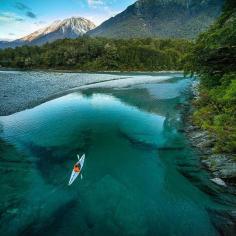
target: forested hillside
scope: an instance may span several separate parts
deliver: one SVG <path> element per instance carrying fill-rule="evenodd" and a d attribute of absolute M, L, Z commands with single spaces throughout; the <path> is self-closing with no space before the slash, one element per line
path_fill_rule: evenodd
<path fill-rule="evenodd" d="M 149 71 L 166 70 L 179 70 L 183 69 L 182 59 L 189 50 L 191 43 L 184 40 L 164 40 L 147 38 L 147 39 L 114 40 L 110 39 L 82 37 L 78 39 L 69 39 L 59 40 L 53 43 L 45 45 L 41 47 L 35 46 L 30 47 L 26 46 L 18 47 L 14 49 L 9 48 L 4 50 L 0 50 L 0 65 L 4 67 L 27 68 L 25 69 L 36 68 L 72 69 L 91 71 L 108 70 L 133 70 Z"/>
<path fill-rule="evenodd" d="M 217 139 L 215 147 L 215 152 L 236 152 L 236 0 L 227 0 L 222 16 L 218 20 L 210 29 L 199 37 L 190 55 L 187 59 L 188 71 L 197 72 L 201 79 L 200 90 L 200 97 L 196 103 L 198 109 L 197 110 L 194 115 L 194 121 L 203 128 L 208 130 L 215 134 Z"/>
<path fill-rule="evenodd" d="M 109 19 L 96 28 L 88 32 L 88 35 L 98 37 L 121 38 L 149 37 L 168 38 L 180 38 L 191 39 L 196 38 L 199 34 L 207 29 L 216 19 L 220 14 L 224 0 L 138 0 L 124 11 L 114 17 Z"/>

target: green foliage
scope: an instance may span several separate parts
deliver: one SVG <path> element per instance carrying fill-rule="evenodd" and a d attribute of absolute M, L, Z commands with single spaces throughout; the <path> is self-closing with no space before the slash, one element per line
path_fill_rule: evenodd
<path fill-rule="evenodd" d="M 185 69 L 189 72 L 197 72 L 200 76 L 201 81 L 200 92 L 200 98 L 196 101 L 197 110 L 194 115 L 194 119 L 195 123 L 215 134 L 217 139 L 215 147 L 215 152 L 236 152 L 236 2 L 233 0 L 227 0 L 222 16 L 219 19 L 208 31 L 200 35 L 190 53 L 185 58 Z"/>
<path fill-rule="evenodd" d="M 69 39 L 59 40 L 53 43 L 45 45 L 41 47 L 33 46 L 35 47 L 24 46 L 11 49 L 10 48 L 0 51 L 0 65 L 7 67 L 14 67 L 26 69 L 33 68 L 71 69 L 92 71 L 105 70 L 123 70 L 144 70 L 148 71 L 167 70 L 179 70 L 183 69 L 182 59 L 189 49 L 191 45 L 191 43 L 185 40 L 164 40 L 147 38 L 143 39 L 116 40 L 101 38 L 90 38 L 86 36 L 78 39 Z"/>
<path fill-rule="evenodd" d="M 203 128 L 208 130 L 216 135 L 217 139 L 215 147 L 215 152 L 236 152 L 236 74 L 231 74 L 231 83 L 227 86 L 218 86 L 209 90 L 204 87 L 201 88 L 201 94 L 200 99 L 196 102 L 197 110 L 194 114 L 193 118 L 195 123 Z"/>

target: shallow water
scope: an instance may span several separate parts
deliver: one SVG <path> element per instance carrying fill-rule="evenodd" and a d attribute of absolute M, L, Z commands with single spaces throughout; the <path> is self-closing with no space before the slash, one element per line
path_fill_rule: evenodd
<path fill-rule="evenodd" d="M 106 82 L 86 87 L 82 90 L 45 103 L 35 108 L 0 118 L 1 179 L 0 184 L 1 203 L 0 208 L 0 231 L 1 235 L 164 235 L 218 235 L 227 229 L 228 220 L 224 213 L 233 209 L 236 198 L 209 181 L 209 175 L 200 168 L 198 155 L 189 145 L 181 131 L 182 125 L 181 115 L 182 105 L 187 102 L 189 85 L 192 81 L 173 74 L 167 74 L 166 81 L 154 79 L 145 84 L 137 77 L 135 81 Z M 67 185 L 77 154 L 86 153 L 85 165 L 82 172 L 83 178 L 79 178 L 71 187 Z"/>

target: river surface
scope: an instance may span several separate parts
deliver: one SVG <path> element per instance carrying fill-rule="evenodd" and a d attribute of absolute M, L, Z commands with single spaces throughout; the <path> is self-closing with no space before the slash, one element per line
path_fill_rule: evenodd
<path fill-rule="evenodd" d="M 85 86 L 77 92 L 46 102 L 34 108 L 10 115 L 0 117 L 0 197 L 0 235 L 7 235 L 157 235 L 206 236 L 227 234 L 227 227 L 229 220 L 226 216 L 235 206 L 236 199 L 224 189 L 211 182 L 209 174 L 201 168 L 198 153 L 191 148 L 182 131 L 183 127 L 182 117 L 183 105 L 188 102 L 189 88 L 193 80 L 174 73 L 170 74 L 150 76 L 148 83 L 137 75 L 134 79 L 106 82 Z M 82 155 L 86 154 L 85 164 L 82 172 L 83 178 L 78 178 L 69 188 L 68 183 L 73 166 L 77 160 L 76 154 Z"/>

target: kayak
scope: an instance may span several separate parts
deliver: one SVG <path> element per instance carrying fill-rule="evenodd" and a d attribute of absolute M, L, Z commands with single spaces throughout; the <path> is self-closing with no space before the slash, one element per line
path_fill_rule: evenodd
<path fill-rule="evenodd" d="M 77 162 L 75 166 L 79 165 L 80 166 L 80 170 L 78 173 L 78 171 L 76 172 L 73 168 L 69 183 L 68 185 L 70 185 L 68 186 L 72 185 L 72 184 L 76 179 L 79 175 L 80 174 L 84 164 L 85 158 L 85 153 L 80 159 L 79 155 L 77 155 L 79 161 Z"/>

